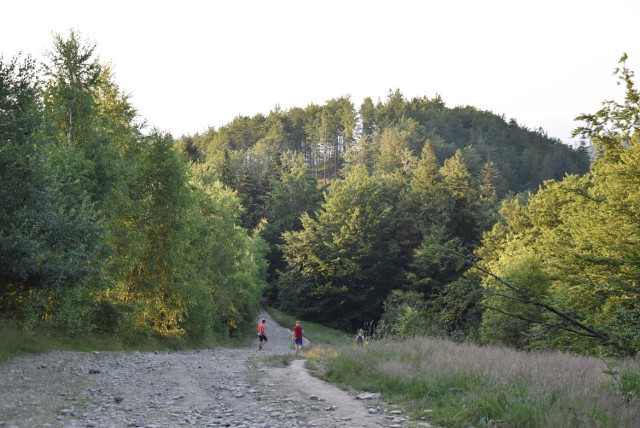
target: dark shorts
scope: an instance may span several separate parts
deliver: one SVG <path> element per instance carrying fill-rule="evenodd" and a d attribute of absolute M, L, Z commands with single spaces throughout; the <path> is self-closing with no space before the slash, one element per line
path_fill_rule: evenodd
<path fill-rule="evenodd" d="M 303 338 L 295 338 L 294 341 L 294 343 L 298 345 L 302 345 L 303 343 Z"/>
<path fill-rule="evenodd" d="M 267 339 L 266 335 L 262 334 L 258 334 L 258 339 L 259 337 L 260 342 L 266 342 L 267 340 Z"/>

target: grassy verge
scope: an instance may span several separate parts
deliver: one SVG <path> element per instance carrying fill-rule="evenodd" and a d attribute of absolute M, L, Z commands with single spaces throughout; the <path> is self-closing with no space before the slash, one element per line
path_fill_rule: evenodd
<path fill-rule="evenodd" d="M 398 404 L 415 424 L 423 420 L 441 427 L 596 427 L 637 427 L 640 420 L 640 361 L 636 359 L 606 361 L 596 358 L 575 356 L 560 352 L 532 353 L 497 347 L 487 347 L 434 338 L 415 338 L 401 341 L 388 339 L 370 341 L 363 349 L 354 346 L 352 336 L 301 320 L 312 336 L 313 347 L 304 352 L 310 368 L 317 376 L 347 389 L 380 393 L 386 402 Z M 270 314 L 282 325 L 293 325 L 295 318 L 270 309 Z"/>
<path fill-rule="evenodd" d="M 64 350 L 91 351 L 89 350 L 121 350 L 123 346 L 113 339 L 101 338 L 92 336 L 73 338 L 61 337 L 45 329 L 36 329 L 28 331 L 24 331 L 11 325 L 4 324 L 0 326 L 0 362 L 24 355 L 42 353 L 51 351 Z"/>
<path fill-rule="evenodd" d="M 202 343 L 194 344 L 180 339 L 164 338 L 146 338 L 135 343 L 123 342 L 119 337 L 109 336 L 86 335 L 75 337 L 61 336 L 52 331 L 45 328 L 37 328 L 27 331 L 21 330 L 10 324 L 0 324 L 0 363 L 24 355 L 43 353 L 52 351 L 67 350 L 86 352 L 91 351 L 143 351 L 214 348 L 223 346 L 228 347 L 248 347 L 253 339 L 253 335 L 247 331 L 232 338 L 212 338 Z"/>
<path fill-rule="evenodd" d="M 365 348 L 349 347 L 318 349 L 308 353 L 306 357 L 318 360 L 322 378 L 346 388 L 381 393 L 385 401 L 398 404 L 413 421 L 426 420 L 439 426 L 446 427 L 637 427 L 640 420 L 640 402 L 637 396 L 621 394 L 619 379 L 640 379 L 640 362 L 632 360 L 619 362 L 618 379 L 607 373 L 609 366 L 602 360 L 559 353 L 527 353 L 499 347 L 483 347 L 432 338 L 415 338 L 403 341 L 387 340 L 370 342 Z"/>

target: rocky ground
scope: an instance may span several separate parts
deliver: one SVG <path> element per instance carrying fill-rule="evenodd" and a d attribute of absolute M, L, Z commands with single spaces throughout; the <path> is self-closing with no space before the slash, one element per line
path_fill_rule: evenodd
<path fill-rule="evenodd" d="M 284 368 L 274 368 L 266 361 L 275 354 L 293 353 L 289 329 L 278 326 L 267 314 L 262 316 L 267 319 L 268 342 L 263 352 L 257 352 L 257 343 L 250 349 L 219 349 L 172 352 L 126 353 L 94 352 L 57 352 L 17 359 L 0 366 L 0 427 L 242 427 L 246 428 L 337 427 L 390 427 L 429 426 L 426 422 L 412 423 L 398 411 L 377 400 L 374 394 L 348 393 L 309 375 L 301 358 Z"/>

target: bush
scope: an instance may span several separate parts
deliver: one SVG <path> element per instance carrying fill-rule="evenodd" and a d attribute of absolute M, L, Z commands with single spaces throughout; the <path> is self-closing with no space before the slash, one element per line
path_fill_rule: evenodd
<path fill-rule="evenodd" d="M 145 309 L 140 305 L 132 308 L 128 308 L 123 318 L 122 322 L 119 323 L 116 335 L 127 346 L 148 342 L 153 335 L 154 329 L 147 321 L 145 315 Z"/>
<path fill-rule="evenodd" d="M 93 322 L 95 330 L 98 333 L 109 335 L 113 335 L 117 332 L 119 324 L 121 323 L 124 317 L 124 309 L 122 305 L 118 305 L 106 300 L 101 300 L 95 304 L 95 311 L 93 317 Z"/>
<path fill-rule="evenodd" d="M 207 296 L 208 297 L 200 298 L 192 305 L 191 305 L 181 325 L 184 329 L 188 340 L 193 343 L 196 344 L 202 343 L 213 334 L 215 322 L 215 315 L 217 312 L 212 303 L 211 298 Z"/>
<path fill-rule="evenodd" d="M 93 332 L 93 316 L 95 308 L 95 304 L 86 287 L 78 286 L 59 290 L 54 295 L 54 300 L 58 302 L 53 310 L 52 325 L 59 333 L 71 337 Z"/>

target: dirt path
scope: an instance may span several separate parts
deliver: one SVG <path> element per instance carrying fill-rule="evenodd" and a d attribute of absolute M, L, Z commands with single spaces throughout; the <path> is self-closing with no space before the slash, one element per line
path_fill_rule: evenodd
<path fill-rule="evenodd" d="M 308 426 L 329 427 L 343 427 L 358 428 L 391 426 L 401 427 L 405 418 L 398 414 L 394 415 L 383 403 L 376 401 L 356 400 L 357 393 L 348 393 L 320 379 L 313 377 L 305 367 L 305 359 L 295 359 L 287 367 L 277 368 L 266 366 L 261 366 L 263 385 L 268 386 L 271 394 L 275 394 L 288 399 L 295 399 L 306 401 L 306 406 L 320 411 L 310 417 L 308 421 Z M 267 352 L 280 353 L 294 353 L 290 338 L 291 330 L 281 327 L 266 314 L 262 314 L 267 321 L 267 330 L 270 347 Z M 310 343 L 305 339 L 303 348 Z"/>
<path fill-rule="evenodd" d="M 346 392 L 310 375 L 304 366 L 305 360 L 295 360 L 285 368 L 269 368 L 267 377 L 270 384 L 276 391 L 285 391 L 291 397 L 296 397 L 317 403 L 310 405 L 320 411 L 310 417 L 308 422 L 309 426 L 357 427 L 403 426 L 396 421 L 400 420 L 400 416 L 390 416 L 388 420 L 383 413 L 379 403 L 375 402 L 366 403 L 356 400 L 354 395 Z"/>
<path fill-rule="evenodd" d="M 304 367 L 304 360 L 298 358 L 285 368 L 273 368 L 270 362 L 271 356 L 293 353 L 289 329 L 279 326 L 267 315 L 262 314 L 267 321 L 268 342 L 264 352 L 257 352 L 257 339 L 250 349 L 220 349 L 171 352 L 126 353 L 96 352 L 57 352 L 20 358 L 0 366 L 0 427 L 145 427 L 150 428 L 191 426 L 195 427 L 280 428 L 311 427 L 409 427 L 409 423 L 400 415 L 386 409 L 383 402 L 356 400 L 356 393 L 348 393 L 310 375 Z"/>

